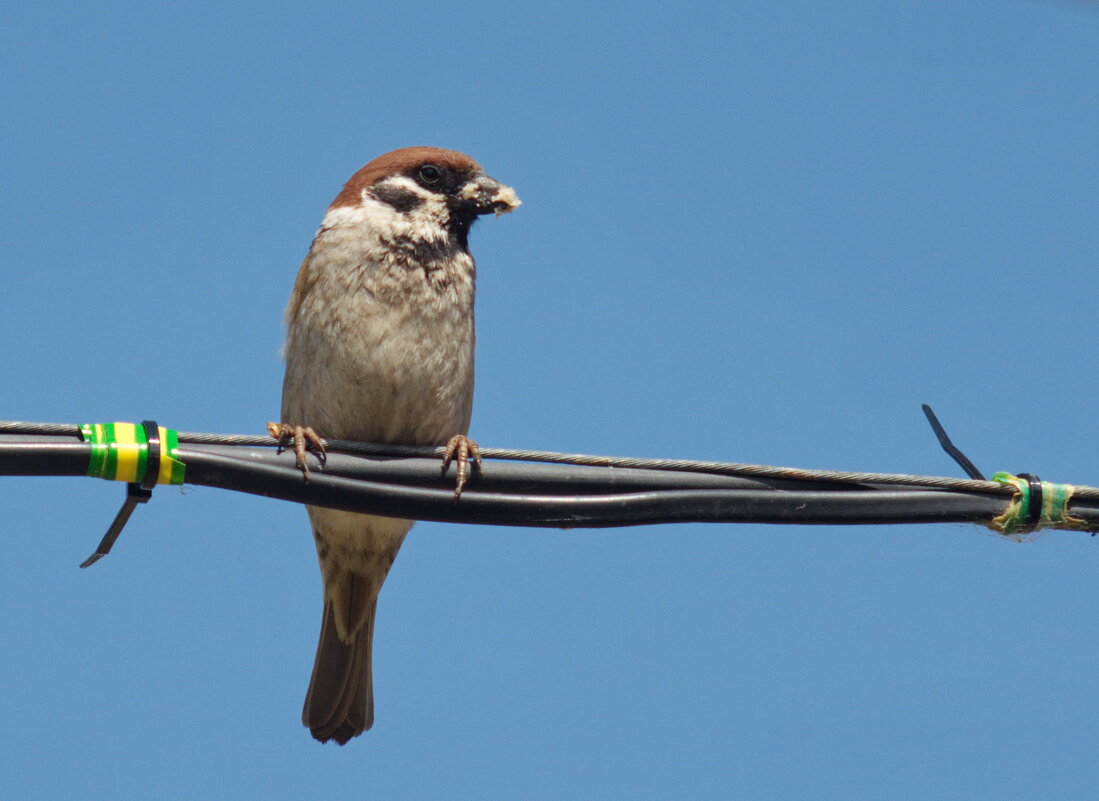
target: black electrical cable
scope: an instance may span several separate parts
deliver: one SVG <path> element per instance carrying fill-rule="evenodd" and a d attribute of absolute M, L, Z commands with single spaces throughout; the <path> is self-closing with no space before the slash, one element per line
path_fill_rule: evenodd
<path fill-rule="evenodd" d="M 437 464 L 424 465 L 433 472 L 433 487 L 359 480 L 314 470 L 307 485 L 296 468 L 201 451 L 181 446 L 178 456 L 187 464 L 189 482 L 346 510 L 435 521 L 550 527 L 604 527 L 673 522 L 860 523 L 944 522 L 978 522 L 999 515 L 1007 503 L 1001 498 L 932 491 L 798 491 L 748 488 L 674 489 L 631 489 L 614 493 L 554 495 L 484 491 L 476 478 L 456 502 L 451 482 L 439 476 Z"/>
<path fill-rule="evenodd" d="M 747 522 L 821 524 L 870 524 L 936 522 L 987 522 L 1004 511 L 1014 490 L 999 484 L 888 474 L 851 474 L 771 468 L 750 476 L 713 473 L 714 463 L 701 463 L 707 472 L 685 472 L 686 462 L 673 462 L 673 469 L 638 468 L 488 460 L 457 501 L 453 494 L 453 475 L 443 477 L 438 458 L 353 455 L 330 450 L 326 465 L 313 464 L 307 484 L 290 453 L 277 454 L 270 438 L 242 437 L 268 446 L 181 443 L 174 455 L 186 465 L 186 482 L 341 509 L 425 520 L 550 527 L 603 527 L 675 522 Z M 0 475 L 86 475 L 91 446 L 79 440 L 76 427 L 50 426 L 51 434 L 0 434 Z M 1082 491 L 1070 501 L 1070 513 L 1091 529 L 1099 529 L 1099 491 Z M 860 482 L 819 476 L 860 476 Z M 0 423 L 0 432 L 20 425 Z M 621 459 L 618 463 L 663 461 Z M 368 446 L 380 453 L 386 446 Z M 582 457 L 595 462 L 604 457 Z"/>

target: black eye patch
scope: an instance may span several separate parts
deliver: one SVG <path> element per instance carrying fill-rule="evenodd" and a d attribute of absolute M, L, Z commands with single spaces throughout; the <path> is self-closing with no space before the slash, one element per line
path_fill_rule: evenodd
<path fill-rule="evenodd" d="M 379 201 L 389 205 L 399 212 L 406 213 L 420 206 L 423 201 L 421 197 L 411 190 L 391 184 L 381 183 L 370 188 L 370 195 Z"/>

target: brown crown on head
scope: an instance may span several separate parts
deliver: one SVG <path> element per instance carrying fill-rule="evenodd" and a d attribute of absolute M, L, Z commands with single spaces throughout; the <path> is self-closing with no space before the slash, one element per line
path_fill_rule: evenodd
<path fill-rule="evenodd" d="M 357 205 L 361 202 L 363 190 L 380 180 L 391 176 L 405 174 L 410 175 L 423 164 L 430 163 L 449 168 L 457 172 L 465 172 L 469 173 L 482 171 L 480 165 L 470 157 L 459 152 L 440 148 L 425 146 L 415 146 L 395 150 L 384 154 L 371 161 L 355 173 L 346 183 L 330 206 L 332 208 Z"/>

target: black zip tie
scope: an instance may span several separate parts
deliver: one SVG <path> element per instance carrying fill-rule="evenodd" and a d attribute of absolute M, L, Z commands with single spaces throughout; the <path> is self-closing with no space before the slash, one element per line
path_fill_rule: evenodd
<path fill-rule="evenodd" d="M 159 427 L 155 421 L 146 420 L 142 422 L 147 442 L 147 452 L 146 467 L 142 482 L 127 483 L 126 496 L 121 507 L 94 553 L 80 564 L 80 568 L 87 568 L 109 553 L 138 504 L 148 502 L 152 496 L 152 489 L 156 484 L 160 470 L 161 452 L 161 442 L 159 436 Z"/>
<path fill-rule="evenodd" d="M 1037 476 L 1031 473 L 1016 473 L 1018 477 L 1027 480 L 1029 488 L 1027 514 L 1019 530 L 1020 534 L 1037 530 L 1040 523 L 1044 500 L 1043 495 L 1043 484 Z"/>
<path fill-rule="evenodd" d="M 978 469 L 952 442 L 937 417 L 928 404 L 922 404 L 922 409 L 939 441 L 944 451 L 953 458 L 958 465 L 964 470 L 971 479 L 985 481 L 985 477 Z"/>
<path fill-rule="evenodd" d="M 1027 494 L 1027 511 L 1025 519 L 1019 522 L 1017 533 L 1028 533 L 1037 530 L 1040 526 L 1044 502 L 1043 483 L 1034 473 L 1015 473 L 1017 478 L 1026 479 L 1029 492 Z M 942 447 L 963 469 L 973 480 L 986 480 L 976 467 L 952 442 L 929 405 L 922 403 L 922 408 Z"/>

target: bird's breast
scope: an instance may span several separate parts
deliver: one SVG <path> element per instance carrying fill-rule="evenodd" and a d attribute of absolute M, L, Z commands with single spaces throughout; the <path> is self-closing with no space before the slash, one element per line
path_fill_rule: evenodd
<path fill-rule="evenodd" d="M 302 269 L 311 271 L 307 295 L 296 300 L 298 312 L 288 320 L 287 367 L 283 396 L 283 422 L 313 426 L 322 437 L 411 444 L 440 444 L 454 434 L 467 432 L 472 407 L 474 332 L 474 265 L 468 253 L 422 265 L 387 250 L 384 254 L 357 254 L 359 258 L 327 260 L 312 254 Z"/>

